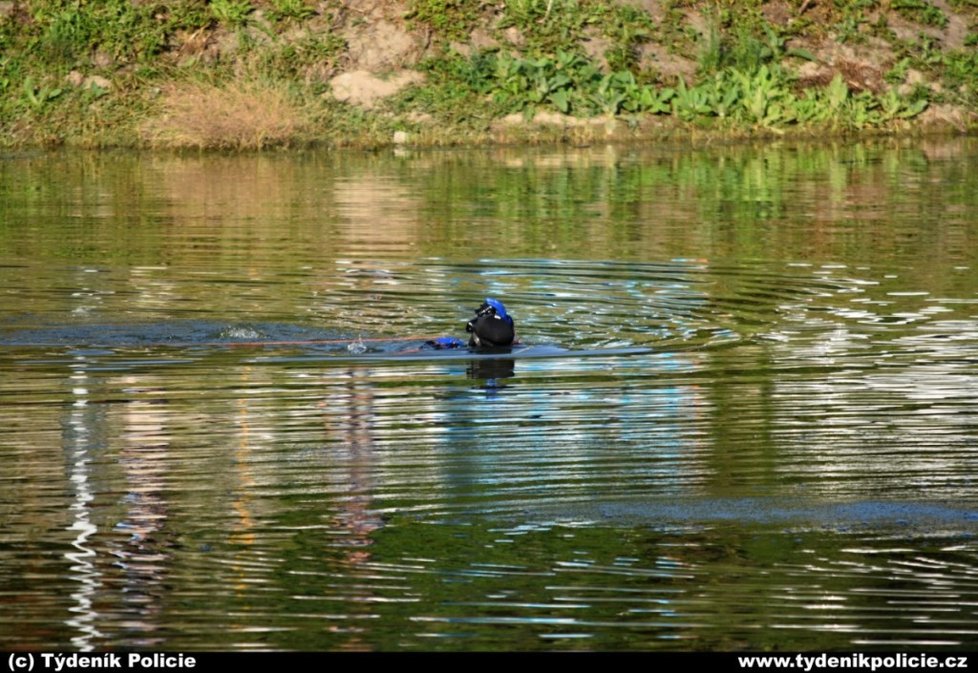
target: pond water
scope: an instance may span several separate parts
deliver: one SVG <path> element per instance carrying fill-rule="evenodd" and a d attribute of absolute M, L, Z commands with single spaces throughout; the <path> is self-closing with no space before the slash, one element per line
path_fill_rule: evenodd
<path fill-rule="evenodd" d="M 0 159 L 0 649 L 600 650 L 937 649 L 978 647 L 978 147 L 975 139 L 856 144 L 491 150 L 386 154 L 274 154 L 255 156 L 24 153 Z M 526 350 L 483 357 L 418 350 L 433 335 L 465 336 L 463 326 L 486 295 L 505 301 Z"/>

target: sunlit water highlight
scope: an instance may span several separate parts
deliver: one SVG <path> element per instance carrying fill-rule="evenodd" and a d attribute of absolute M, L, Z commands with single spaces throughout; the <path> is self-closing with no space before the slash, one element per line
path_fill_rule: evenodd
<path fill-rule="evenodd" d="M 0 647 L 71 649 L 724 649 L 971 648 L 978 642 L 978 506 L 974 481 L 978 457 L 978 144 L 957 139 L 933 143 L 802 147 L 453 153 L 383 156 L 140 157 L 132 155 L 19 155 L 0 158 L 0 598 Z M 505 300 L 524 346 L 491 356 L 421 350 L 433 335 L 464 336 L 464 323 L 485 295 Z"/>

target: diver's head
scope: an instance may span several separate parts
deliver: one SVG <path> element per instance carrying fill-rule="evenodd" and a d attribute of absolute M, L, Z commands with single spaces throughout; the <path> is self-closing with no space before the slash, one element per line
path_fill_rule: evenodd
<path fill-rule="evenodd" d="M 466 329 L 471 335 L 469 343 L 470 347 L 506 347 L 512 345 L 515 339 L 515 329 L 513 319 L 507 313 L 502 303 L 492 298 L 487 298 L 483 304 L 475 311 L 476 317 L 467 322 Z"/>

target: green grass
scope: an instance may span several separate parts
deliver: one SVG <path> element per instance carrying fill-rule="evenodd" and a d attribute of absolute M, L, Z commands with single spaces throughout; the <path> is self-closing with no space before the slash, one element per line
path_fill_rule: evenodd
<path fill-rule="evenodd" d="M 423 67 L 429 75 L 428 83 L 411 89 L 398 100 L 402 110 L 414 106 L 445 121 L 459 123 L 475 109 L 474 122 L 487 126 L 493 118 L 520 112 L 531 118 L 537 111 L 546 110 L 582 117 L 590 117 L 601 114 L 646 113 L 667 113 L 671 90 L 641 84 L 629 70 L 605 72 L 581 53 L 558 51 L 555 56 L 519 57 L 508 53 L 478 52 L 467 58 L 455 54 L 428 60 Z"/>
<path fill-rule="evenodd" d="M 922 24 L 939 28 L 943 28 L 947 26 L 948 22 L 948 17 L 937 7 L 926 0 L 892 0 L 891 7 L 900 14 L 908 19 Z"/>
<path fill-rule="evenodd" d="M 299 23 L 316 15 L 317 13 L 316 9 L 305 0 L 272 0 L 271 7 L 268 11 L 268 15 L 271 20 L 279 22 L 288 22 L 290 21 Z"/>
<path fill-rule="evenodd" d="M 245 26 L 250 21 L 250 15 L 254 12 L 255 8 L 248 0 L 210 0 L 209 7 L 214 18 L 219 22 L 224 25 L 232 28 Z"/>
<path fill-rule="evenodd" d="M 30 51 L 31 59 L 47 65 L 70 67 L 83 64 L 93 50 L 102 52 L 106 56 L 117 61 L 136 62 L 148 60 L 159 54 L 165 44 L 169 26 L 165 16 L 159 18 L 151 5 L 135 5 L 127 0 L 107 0 L 97 3 L 85 3 L 78 0 L 61 0 L 33 3 L 32 22 L 24 28 L 20 37 Z"/>
<path fill-rule="evenodd" d="M 639 83 L 629 71 L 604 72 L 582 54 L 558 51 L 555 57 L 520 58 L 507 54 L 479 53 L 467 59 L 457 55 L 427 62 L 430 83 L 414 88 L 399 100 L 401 112 L 413 107 L 451 123 L 462 123 L 458 111 L 476 108 L 484 111 L 483 126 L 498 116 L 522 111 L 528 119 L 541 110 L 577 116 L 654 114 L 671 115 L 685 122 L 713 122 L 750 128 L 774 129 L 803 125 L 837 129 L 856 129 L 881 126 L 916 116 L 926 108 L 928 101 L 919 95 L 904 99 L 892 90 L 883 95 L 851 91 L 839 75 L 828 86 L 796 92 L 793 79 L 782 67 L 764 64 L 751 68 L 726 67 L 692 85 L 681 79 L 676 87 L 660 87 Z"/>
<path fill-rule="evenodd" d="M 935 101 L 960 105 L 970 109 L 978 108 L 978 56 L 973 45 L 966 44 L 963 49 L 943 49 L 939 41 L 922 35 L 919 39 L 899 43 L 896 48 L 896 53 L 899 59 L 893 70 L 906 72 L 911 67 L 926 74 L 931 81 L 940 83 L 942 92 L 931 94 Z"/>
<path fill-rule="evenodd" d="M 403 0 L 401 13 L 390 18 L 428 40 L 426 58 L 414 66 L 428 77 L 370 113 L 330 98 L 329 78 L 353 65 L 343 29 L 369 19 L 332 0 L 169 0 L 151 3 L 126 0 L 31 0 L 17 3 L 9 16 L 0 16 L 0 144 L 140 144 L 140 129 L 164 114 L 170 92 L 193 81 L 208 83 L 208 95 L 229 109 L 244 108 L 248 91 L 278 102 L 278 118 L 295 123 L 270 124 L 267 144 L 302 144 L 318 138 L 332 144 L 388 142 L 395 129 L 435 144 L 490 137 L 499 119 L 517 112 L 530 120 L 539 112 L 555 112 L 579 118 L 617 117 L 630 127 L 708 128 L 722 135 L 901 128 L 933 102 L 978 109 L 978 0 L 952 0 L 949 8 L 968 23 L 964 48 L 952 49 L 928 33 L 900 42 L 886 26 L 897 12 L 923 26 L 946 27 L 949 15 L 925 0 L 828 0 L 773 24 L 768 18 L 772 3 L 759 0 L 663 0 L 654 19 L 639 3 L 608 0 Z M 792 73 L 800 59 L 817 60 L 798 41 L 864 42 L 871 35 L 890 41 L 893 53 L 882 93 L 851 90 L 843 78 L 803 90 Z M 684 78 L 657 70 L 656 62 L 640 58 L 647 43 L 696 61 L 696 77 Z M 464 56 L 448 46 L 465 42 L 477 28 L 498 44 L 483 51 L 463 46 Z M 239 127 L 226 146 L 265 146 Z M 912 89 L 902 86 L 912 68 L 924 73 L 925 81 Z M 546 137 L 529 130 L 525 138 Z M 222 145 L 219 139 L 194 143 Z"/>
<path fill-rule="evenodd" d="M 273 38 L 270 44 L 256 51 L 253 59 L 262 73 L 267 76 L 305 81 L 311 79 L 324 80 L 336 70 L 346 44 L 340 36 L 331 32 L 316 32 L 311 31 L 288 40 Z"/>
<path fill-rule="evenodd" d="M 434 32 L 439 38 L 449 41 L 461 41 L 467 38 L 477 23 L 482 3 L 478 0 L 412 0 L 406 18 L 415 25 L 422 25 Z"/>

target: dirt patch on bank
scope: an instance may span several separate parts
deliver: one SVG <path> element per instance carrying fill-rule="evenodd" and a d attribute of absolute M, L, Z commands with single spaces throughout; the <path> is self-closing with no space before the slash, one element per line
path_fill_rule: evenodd
<path fill-rule="evenodd" d="M 408 70 L 400 70 L 389 74 L 385 77 L 380 77 L 367 70 L 357 70 L 339 75 L 330 81 L 333 96 L 337 100 L 359 106 L 365 109 L 373 109 L 380 101 L 397 93 L 410 85 L 420 83 L 424 78 L 422 74 L 416 71 Z"/>

